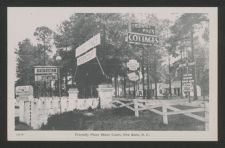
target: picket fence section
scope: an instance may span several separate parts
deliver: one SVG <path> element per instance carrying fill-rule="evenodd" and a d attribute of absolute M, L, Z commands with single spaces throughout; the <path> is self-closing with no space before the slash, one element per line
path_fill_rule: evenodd
<path fill-rule="evenodd" d="M 90 108 L 94 109 L 98 107 L 99 103 L 99 98 L 78 99 L 70 99 L 66 97 L 56 98 L 52 98 L 47 97 L 38 99 L 35 98 L 28 101 L 22 101 L 22 100 L 18 102 L 19 108 L 19 121 L 25 123 L 29 125 L 34 129 L 38 129 L 43 125 L 47 124 L 48 119 L 51 115 L 60 114 L 66 112 L 72 111 L 76 109 L 79 110 L 86 110 Z"/>

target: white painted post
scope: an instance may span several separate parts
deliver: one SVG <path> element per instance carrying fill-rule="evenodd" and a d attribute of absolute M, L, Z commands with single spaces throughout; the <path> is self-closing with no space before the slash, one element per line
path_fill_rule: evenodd
<path fill-rule="evenodd" d="M 135 115 L 137 117 L 139 117 L 138 102 L 134 99 L 133 101 L 134 103 Z"/>
<path fill-rule="evenodd" d="M 209 110 L 207 109 L 209 109 L 207 105 L 206 107 L 206 102 L 204 102 L 205 114 L 205 131 L 208 131 L 209 129 Z"/>
<path fill-rule="evenodd" d="M 162 105 L 163 117 L 163 124 L 168 124 L 168 119 L 167 112 L 167 108 L 166 104 L 164 104 Z"/>

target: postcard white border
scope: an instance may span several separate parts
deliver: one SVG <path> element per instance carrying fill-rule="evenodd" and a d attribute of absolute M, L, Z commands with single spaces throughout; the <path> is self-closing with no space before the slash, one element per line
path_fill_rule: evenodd
<path fill-rule="evenodd" d="M 209 59 L 210 73 L 209 72 L 210 80 L 210 89 L 209 96 L 210 100 L 209 107 L 209 131 L 15 131 L 14 118 L 14 81 L 15 69 L 11 68 L 10 65 L 15 64 L 12 59 L 15 58 L 13 54 L 14 50 L 9 48 L 10 39 L 10 35 L 13 34 L 10 29 L 14 24 L 8 24 L 8 40 L 7 61 L 8 65 L 7 70 L 8 75 L 7 82 L 8 89 L 7 93 L 8 125 L 8 140 L 11 141 L 217 141 L 218 139 L 218 97 L 217 85 L 218 67 L 218 25 L 218 11 L 217 7 L 117 7 L 76 7 L 75 12 L 84 13 L 91 12 L 95 13 L 99 12 L 110 13 L 116 12 L 117 13 L 127 12 L 136 13 L 148 12 L 150 8 L 152 13 L 156 13 L 162 11 L 166 11 L 169 13 L 174 13 L 178 12 L 185 13 L 208 13 L 210 20 L 209 24 L 210 30 Z M 103 133 L 112 134 L 119 134 L 123 135 L 125 133 L 137 133 L 144 136 L 91 136 L 91 133 L 99 134 Z M 16 9 L 26 9 L 31 7 L 13 7 L 8 7 L 8 15 Z M 45 7 L 44 9 L 63 9 L 63 7 Z M 89 136 L 76 136 L 77 133 L 82 134 L 88 134 Z M 38 9 L 41 7 L 33 7 L 31 9 Z M 70 9 L 72 7 L 65 7 Z"/>

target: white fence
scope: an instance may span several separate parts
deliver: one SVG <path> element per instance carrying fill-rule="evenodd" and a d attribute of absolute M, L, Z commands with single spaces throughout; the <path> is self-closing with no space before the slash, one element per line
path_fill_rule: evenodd
<path fill-rule="evenodd" d="M 49 98 L 45 97 L 47 98 L 34 99 L 27 101 L 20 101 L 18 102 L 19 108 L 19 121 L 25 123 L 29 125 L 34 129 L 38 129 L 44 124 L 46 124 L 48 119 L 51 115 L 58 114 L 65 112 L 73 111 L 75 109 L 81 110 L 85 110 L 89 108 L 93 108 L 91 109 L 97 108 L 99 103 L 99 99 L 98 98 L 80 99 L 70 99 L 65 97 L 59 98 Z"/>
<path fill-rule="evenodd" d="M 208 115 L 209 117 L 209 109 L 208 102 L 204 101 L 194 101 L 190 103 L 189 103 L 187 99 L 164 100 L 155 100 L 135 99 L 125 99 L 119 98 L 121 99 L 115 99 L 112 101 L 112 105 L 114 108 L 118 108 L 125 107 L 133 111 L 134 111 L 136 117 L 139 117 L 139 111 L 148 110 L 162 116 L 163 122 L 164 124 L 168 124 L 168 116 L 173 115 L 183 114 L 184 115 L 203 122 L 205 123 L 205 130 L 208 130 L 209 120 Z M 193 107 L 195 108 L 185 109 L 180 109 L 175 106 L 179 105 L 189 107 Z M 192 113 L 196 113 L 199 112 L 204 112 L 204 115 L 202 116 L 194 114 Z M 158 109 L 161 108 L 161 110 Z"/>

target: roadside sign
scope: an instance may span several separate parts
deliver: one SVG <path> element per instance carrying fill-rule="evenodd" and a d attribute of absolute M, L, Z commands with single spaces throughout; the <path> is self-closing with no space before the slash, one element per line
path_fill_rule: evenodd
<path fill-rule="evenodd" d="M 35 66 L 34 69 L 35 67 L 34 73 L 37 74 L 57 74 L 58 72 L 58 67 L 54 66 Z"/>
<path fill-rule="evenodd" d="M 128 77 L 130 81 L 135 81 L 139 80 L 139 76 L 134 72 L 130 73 L 129 72 Z"/>
<path fill-rule="evenodd" d="M 92 49 L 92 50 L 77 58 L 77 66 L 81 65 L 95 58 L 96 56 L 96 48 Z"/>
<path fill-rule="evenodd" d="M 16 89 L 16 98 L 22 100 L 28 100 L 29 98 L 29 96 L 33 96 L 33 87 L 30 85 L 26 85 L 28 86 L 17 86 Z"/>
<path fill-rule="evenodd" d="M 55 66 L 35 66 L 34 69 L 35 67 L 34 71 L 35 75 L 35 81 L 46 81 L 44 82 L 49 81 L 56 80 L 58 79 L 59 67 Z"/>
<path fill-rule="evenodd" d="M 136 61 L 138 60 L 132 59 L 128 61 L 127 64 L 128 69 L 132 71 L 136 71 L 140 66 L 140 64 Z"/>
<path fill-rule="evenodd" d="M 75 57 L 77 57 L 91 49 L 99 45 L 100 45 L 101 41 L 100 33 L 98 33 L 98 34 L 91 38 L 87 41 L 77 48 L 76 47 L 75 53 Z"/>
<path fill-rule="evenodd" d="M 58 79 L 57 75 L 35 75 L 35 81 L 48 81 L 57 80 Z"/>
<path fill-rule="evenodd" d="M 127 42 L 135 44 L 148 45 L 153 45 L 159 43 L 158 37 L 154 35 L 150 35 L 138 33 L 128 32 L 127 38 Z"/>
<path fill-rule="evenodd" d="M 151 35 L 155 35 L 155 27 L 154 26 L 150 26 L 145 24 L 135 23 L 131 23 L 131 32 L 139 33 Z"/>
<path fill-rule="evenodd" d="M 188 63 L 180 64 L 179 67 L 192 66 L 196 63 L 192 62 L 190 63 Z"/>

